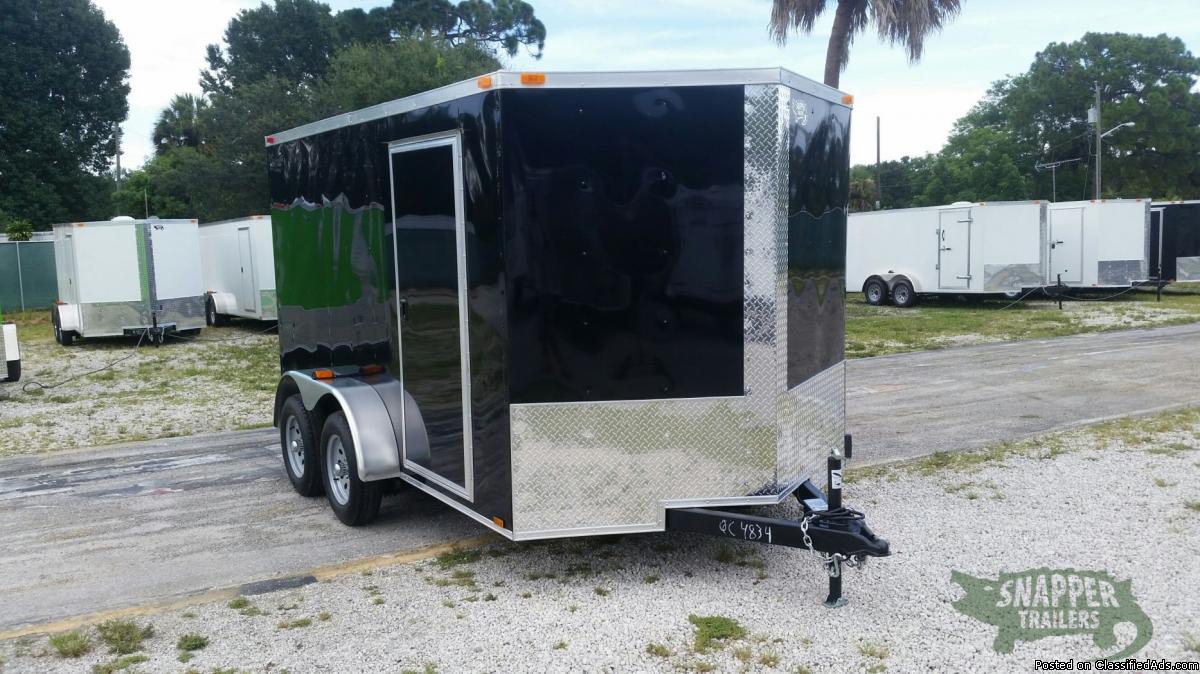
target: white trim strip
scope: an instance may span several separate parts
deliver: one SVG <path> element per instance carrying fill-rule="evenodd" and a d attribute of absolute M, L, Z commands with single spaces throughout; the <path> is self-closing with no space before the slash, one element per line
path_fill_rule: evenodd
<path fill-rule="evenodd" d="M 516 540 L 512 532 L 496 525 L 495 523 L 416 478 L 403 473 L 398 477 L 407 483 L 434 497 L 510 540 Z"/>
<path fill-rule="evenodd" d="M 782 68 L 759 68 L 753 69 L 681 70 L 671 71 L 546 72 L 544 85 L 522 85 L 520 72 L 498 71 L 482 77 L 491 77 L 492 86 L 481 89 L 478 77 L 399 99 L 317 121 L 267 136 L 264 141 L 268 147 L 341 128 L 388 117 L 443 103 L 486 91 L 522 88 L 596 88 L 781 84 L 839 105 L 850 107 L 843 102 L 843 92 Z"/>

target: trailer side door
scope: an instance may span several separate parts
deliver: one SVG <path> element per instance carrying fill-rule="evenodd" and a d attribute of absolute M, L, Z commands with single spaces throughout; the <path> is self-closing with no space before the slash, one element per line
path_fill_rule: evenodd
<path fill-rule="evenodd" d="M 253 251 L 249 227 L 242 227 L 237 230 L 240 266 L 240 279 L 238 297 L 239 304 L 243 310 L 252 313 L 258 313 L 257 299 L 258 295 L 256 282 Z"/>
<path fill-rule="evenodd" d="M 1055 284 L 1061 278 L 1062 283 L 1081 283 L 1083 264 L 1083 233 L 1084 207 L 1054 209 L 1050 210 L 1049 277 L 1046 284 Z"/>
<path fill-rule="evenodd" d="M 939 211 L 938 244 L 938 269 L 939 289 L 967 289 L 970 284 L 970 248 L 972 219 L 970 208 Z"/>
<path fill-rule="evenodd" d="M 400 351 L 400 377 L 406 400 L 402 414 L 401 462 L 405 469 L 469 501 L 473 500 L 472 434 L 466 274 L 466 241 L 460 141 L 457 131 L 391 145 L 390 154 Z"/>

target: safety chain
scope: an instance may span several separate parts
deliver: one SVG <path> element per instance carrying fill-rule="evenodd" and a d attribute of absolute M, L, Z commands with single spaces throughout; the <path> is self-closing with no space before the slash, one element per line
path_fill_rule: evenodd
<path fill-rule="evenodd" d="M 818 551 L 813 548 L 812 540 L 808 532 L 810 522 L 817 518 L 817 513 L 813 512 L 805 516 L 800 523 L 803 542 L 810 552 L 817 556 L 831 578 L 840 577 L 843 564 L 847 567 L 862 570 L 867 565 L 867 558 L 863 556 L 850 555 L 846 556 L 839 553 L 827 553 Z"/>

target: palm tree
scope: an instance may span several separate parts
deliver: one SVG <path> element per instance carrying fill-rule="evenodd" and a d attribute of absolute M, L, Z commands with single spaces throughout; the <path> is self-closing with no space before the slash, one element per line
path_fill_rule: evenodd
<path fill-rule="evenodd" d="M 209 105 L 203 97 L 197 97 L 190 94 L 181 94 L 174 97 L 168 106 L 160 114 L 154 128 L 152 137 L 156 154 L 160 155 L 179 147 L 196 147 L 204 143 L 199 130 L 201 116 Z"/>
<path fill-rule="evenodd" d="M 833 26 L 827 48 L 824 81 L 829 86 L 838 87 L 841 73 L 848 63 L 849 49 L 855 35 L 873 23 L 881 38 L 894 45 L 902 45 L 907 49 L 910 62 L 918 61 L 922 54 L 925 36 L 937 31 L 960 11 L 960 0 L 837 0 Z M 788 32 L 796 28 L 801 32 L 810 33 L 821 14 L 834 0 L 774 0 L 769 27 L 770 34 L 781 45 L 786 43 Z"/>

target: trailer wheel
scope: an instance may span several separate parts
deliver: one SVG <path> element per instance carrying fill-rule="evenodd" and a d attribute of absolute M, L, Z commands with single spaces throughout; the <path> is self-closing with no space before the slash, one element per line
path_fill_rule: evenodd
<path fill-rule="evenodd" d="M 344 412 L 339 411 L 330 415 L 326 420 L 321 435 L 322 460 L 324 486 L 328 500 L 335 514 L 341 522 L 350 526 L 358 526 L 368 524 L 376 518 L 379 510 L 382 494 L 379 483 L 361 481 L 358 476 L 353 441 Z"/>
<path fill-rule="evenodd" d="M 305 408 L 300 396 L 296 394 L 288 397 L 281 408 L 279 427 L 283 461 L 286 472 L 295 490 L 300 494 L 307 497 L 319 496 L 323 489 L 318 441 L 309 413 Z"/>
<path fill-rule="evenodd" d="M 908 308 L 916 305 L 916 294 L 910 282 L 905 279 L 900 279 L 892 286 L 892 299 L 895 306 L 903 308 Z"/>
<path fill-rule="evenodd" d="M 881 279 L 873 278 L 867 281 L 864 285 L 863 292 L 865 300 L 869 305 L 877 306 L 886 304 L 888 294 L 886 285 Z"/>
<path fill-rule="evenodd" d="M 52 318 L 52 323 L 55 341 L 62 346 L 70 346 L 74 343 L 75 333 L 71 331 L 66 331 L 61 328 L 61 322 L 57 307 L 51 308 Z"/>
<path fill-rule="evenodd" d="M 228 321 L 227 317 L 217 313 L 214 300 L 210 294 L 206 297 L 205 312 L 205 317 L 207 326 L 222 326 Z"/>

